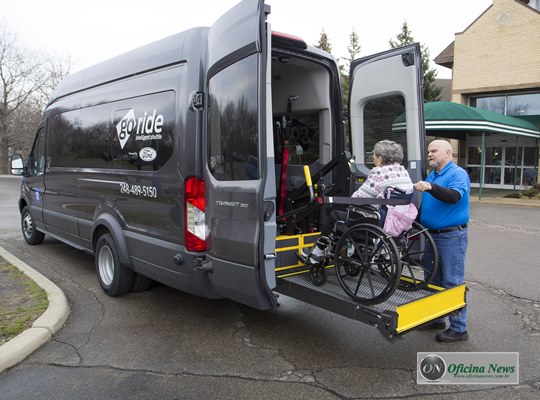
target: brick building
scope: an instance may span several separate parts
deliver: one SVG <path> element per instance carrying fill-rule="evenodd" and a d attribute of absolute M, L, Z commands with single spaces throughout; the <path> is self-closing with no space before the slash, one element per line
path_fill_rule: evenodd
<path fill-rule="evenodd" d="M 489 7 L 462 32 L 456 33 L 454 42 L 434 59 L 437 64 L 452 69 L 452 101 L 459 103 L 526 119 L 540 125 L 540 0 L 493 0 L 493 4 Z M 485 148 L 484 187 L 509 189 L 526 187 L 538 182 L 539 152 L 539 138 L 490 133 L 485 139 Z M 472 186 L 480 186 L 480 171 L 481 135 L 473 132 L 456 136 L 459 140 L 459 164 L 470 170 Z"/>

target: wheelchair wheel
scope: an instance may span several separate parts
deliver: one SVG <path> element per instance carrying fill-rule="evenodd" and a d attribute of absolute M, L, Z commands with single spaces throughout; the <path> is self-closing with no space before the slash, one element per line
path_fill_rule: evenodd
<path fill-rule="evenodd" d="M 407 291 L 413 291 L 425 289 L 432 280 L 437 271 L 438 265 L 438 254 L 436 245 L 431 235 L 425 227 L 414 221 L 412 228 L 396 240 L 400 256 L 402 267 L 402 276 L 398 284 L 399 289 Z"/>
<path fill-rule="evenodd" d="M 338 280 L 344 291 L 356 302 L 363 304 L 374 304 L 382 302 L 393 294 L 398 284 L 401 271 L 401 264 L 397 247 L 392 238 L 387 235 L 382 229 L 375 225 L 362 223 L 354 226 L 346 231 L 341 237 L 336 246 L 335 253 L 335 267 Z"/>
<path fill-rule="evenodd" d="M 326 266 L 329 262 L 325 259 L 324 261 L 316 264 L 314 264 L 310 267 L 309 274 L 310 278 L 312 282 L 315 286 L 320 286 L 324 284 L 327 280 L 327 277 Z"/>

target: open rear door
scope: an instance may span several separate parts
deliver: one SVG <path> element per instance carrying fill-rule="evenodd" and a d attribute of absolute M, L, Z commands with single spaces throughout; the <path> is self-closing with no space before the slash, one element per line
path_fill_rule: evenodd
<path fill-rule="evenodd" d="M 209 277 L 218 293 L 226 297 L 259 309 L 275 308 L 276 303 L 272 290 L 276 286 L 274 270 L 276 226 L 275 219 L 275 186 L 271 122 L 266 122 L 271 115 L 271 93 L 268 74 L 269 66 L 270 38 L 265 20 L 270 8 L 261 0 L 244 0 L 226 13 L 210 29 L 208 39 L 207 70 L 206 82 L 208 97 L 206 110 L 204 179 L 206 187 L 206 219 L 208 227 L 207 265 L 210 269 Z"/>
<path fill-rule="evenodd" d="M 414 44 L 355 60 L 351 65 L 349 110 L 350 118 L 352 150 L 356 157 L 357 169 L 366 175 L 371 166 L 371 152 L 376 141 L 386 139 L 393 140 L 401 144 L 404 150 L 406 166 L 414 183 L 424 177 L 425 133 L 423 111 L 423 78 L 420 45 Z"/>

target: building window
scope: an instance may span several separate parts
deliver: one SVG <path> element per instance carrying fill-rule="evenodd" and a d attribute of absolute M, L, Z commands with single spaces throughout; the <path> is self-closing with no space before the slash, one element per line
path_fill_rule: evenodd
<path fill-rule="evenodd" d="M 471 184 L 481 184 L 501 188 L 524 187 L 534 185 L 537 181 L 538 170 L 535 166 L 537 162 L 535 147 L 523 146 L 514 147 L 488 146 L 485 149 L 484 179 L 481 183 L 481 159 L 482 151 L 481 147 L 473 146 L 468 146 L 468 159 L 467 170 L 470 176 Z"/>
<path fill-rule="evenodd" d="M 509 94 L 493 96 L 477 97 L 472 97 L 470 101 L 471 106 L 491 111 L 505 115 L 515 116 L 534 115 L 540 115 L 540 93 L 526 93 L 524 94 Z"/>

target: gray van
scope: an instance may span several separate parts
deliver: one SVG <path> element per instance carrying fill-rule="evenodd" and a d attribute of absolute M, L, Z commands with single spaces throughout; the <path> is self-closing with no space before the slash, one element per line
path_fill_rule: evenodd
<path fill-rule="evenodd" d="M 369 310 L 345 300 L 327 299 L 321 288 L 296 286 L 278 272 L 297 262 L 286 255 L 288 251 L 309 245 L 328 216 L 325 207 L 316 208 L 303 218 L 281 216 L 305 204 L 303 166 L 307 164 L 327 193 L 348 197 L 369 173 L 369 152 L 379 139 L 389 138 L 404 145 L 406 166 L 414 182 L 423 176 L 424 141 L 421 62 L 419 45 L 413 45 L 354 61 L 351 66 L 348 114 L 344 111 L 338 66 L 330 55 L 293 36 L 272 32 L 267 19 L 271 8 L 261 0 L 243 0 L 210 27 L 188 30 L 132 51 L 67 77 L 55 90 L 42 118 L 26 165 L 17 154 L 12 159 L 13 173 L 23 175 L 20 203 L 23 236 L 29 244 L 40 244 L 46 234 L 95 256 L 98 279 L 104 291 L 112 296 L 148 289 L 153 280 L 194 295 L 210 298 L 228 298 L 262 310 L 277 308 L 279 292 L 377 326 L 388 336 L 396 336 L 396 307 Z M 449 308 L 420 319 L 415 326 L 448 312 Z M 465 305 L 461 297 L 451 311 Z M 400 127 L 393 123 L 400 116 Z"/>

